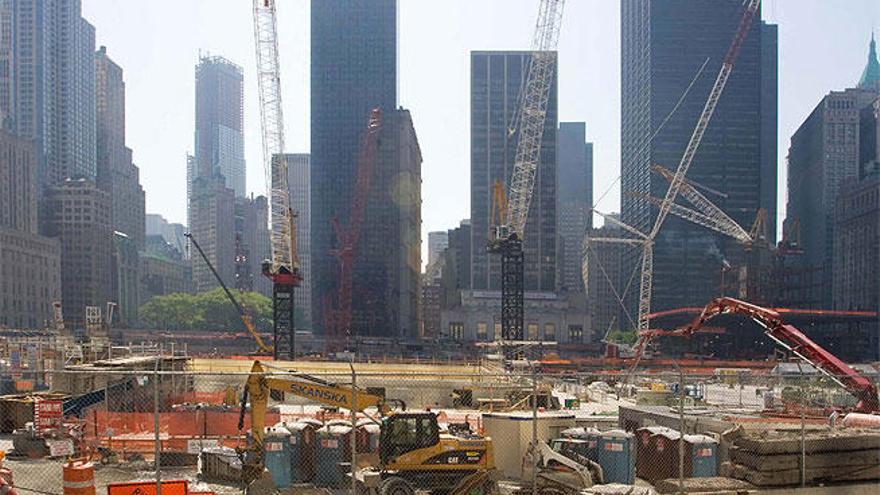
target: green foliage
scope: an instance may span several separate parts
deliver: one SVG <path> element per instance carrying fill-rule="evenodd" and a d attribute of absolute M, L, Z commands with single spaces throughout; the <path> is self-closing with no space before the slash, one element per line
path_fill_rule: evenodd
<path fill-rule="evenodd" d="M 222 289 L 218 288 L 210 291 L 196 294 L 178 293 L 152 298 L 139 308 L 139 318 L 142 325 L 158 329 L 181 330 L 219 330 L 224 329 L 243 330 L 244 326 L 236 309 L 226 296 Z M 234 296 L 251 316 L 257 329 L 261 331 L 271 331 L 272 311 L 272 304 L 270 299 L 258 293 L 252 292 L 239 293 L 235 291 Z"/>
<path fill-rule="evenodd" d="M 634 344 L 637 340 L 637 335 L 636 331 L 626 331 L 617 330 L 609 332 L 607 337 L 607 341 L 612 343 L 629 344 Z"/>

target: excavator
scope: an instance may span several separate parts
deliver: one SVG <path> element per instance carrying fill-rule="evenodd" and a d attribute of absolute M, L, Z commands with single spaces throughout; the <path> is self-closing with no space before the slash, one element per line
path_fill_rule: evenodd
<path fill-rule="evenodd" d="M 688 337 L 700 331 L 710 319 L 723 314 L 738 314 L 747 316 L 763 328 L 765 334 L 777 344 L 811 365 L 854 396 L 858 402 L 855 408 L 856 412 L 871 413 L 880 413 L 880 402 L 877 389 L 873 383 L 841 360 L 817 344 L 795 327 L 784 322 L 778 311 L 729 297 L 722 297 L 712 300 L 693 321 L 686 326 L 673 330 L 648 330 L 641 333 L 636 347 L 638 356 L 652 338 L 661 336 Z"/>
<path fill-rule="evenodd" d="M 253 483 L 262 478 L 264 470 L 263 446 L 266 410 L 271 393 L 288 393 L 314 401 L 329 407 L 346 409 L 367 415 L 366 410 L 374 408 L 379 417 L 380 432 L 379 465 L 364 472 L 360 485 L 368 493 L 374 491 L 382 495 L 414 495 L 416 490 L 455 495 L 493 492 L 495 485 L 495 469 L 491 439 L 466 431 L 441 431 L 436 414 L 429 411 L 407 411 L 403 401 L 390 400 L 371 391 L 343 384 L 334 384 L 320 378 L 293 371 L 275 375 L 262 362 L 254 361 L 242 395 L 239 430 L 243 430 L 248 401 L 250 402 L 251 443 L 238 451 L 242 461 L 242 478 L 247 483 Z"/>

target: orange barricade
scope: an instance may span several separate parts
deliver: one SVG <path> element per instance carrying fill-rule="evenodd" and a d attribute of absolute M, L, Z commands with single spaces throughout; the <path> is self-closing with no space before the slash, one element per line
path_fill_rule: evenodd
<path fill-rule="evenodd" d="M 156 495 L 156 481 L 151 482 L 121 483 L 108 485 L 107 495 Z M 161 481 L 162 495 L 187 495 L 188 491 L 187 482 L 182 480 L 177 480 L 173 481 Z"/>
<path fill-rule="evenodd" d="M 85 459 L 74 459 L 63 466 L 63 495 L 95 495 L 96 491 L 95 484 L 94 465 Z"/>

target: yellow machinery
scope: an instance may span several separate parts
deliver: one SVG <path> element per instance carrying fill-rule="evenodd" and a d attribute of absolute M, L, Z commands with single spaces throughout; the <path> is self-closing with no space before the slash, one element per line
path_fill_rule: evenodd
<path fill-rule="evenodd" d="M 378 480 L 378 490 L 383 495 L 413 495 L 417 489 L 453 494 L 462 493 L 489 492 L 493 487 L 494 461 L 491 440 L 469 432 L 441 432 L 435 413 L 427 411 L 407 412 L 402 402 L 389 400 L 368 391 L 348 385 L 337 385 L 318 378 L 293 372 L 289 377 L 267 375 L 264 366 L 255 360 L 243 394 L 239 430 L 243 429 L 246 404 L 250 398 L 252 442 L 244 451 L 243 475 L 246 481 L 257 479 L 263 472 L 263 440 L 267 405 L 272 391 L 290 393 L 328 406 L 361 412 L 374 407 L 380 416 L 380 462 L 369 479 Z M 400 403 L 401 411 L 393 410 L 389 403 Z"/>

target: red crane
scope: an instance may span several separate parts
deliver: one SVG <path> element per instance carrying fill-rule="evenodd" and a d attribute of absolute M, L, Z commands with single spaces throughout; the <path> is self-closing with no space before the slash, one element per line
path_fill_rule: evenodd
<path fill-rule="evenodd" d="M 686 326 L 671 331 L 661 330 L 649 330 L 640 333 L 639 341 L 636 347 L 639 354 L 651 337 L 660 336 L 689 337 L 701 330 L 708 321 L 721 314 L 742 314 L 748 316 L 766 330 L 765 334 L 781 346 L 805 361 L 840 385 L 858 400 L 856 410 L 863 412 L 875 412 L 880 411 L 877 388 L 867 379 L 841 360 L 814 342 L 794 326 L 784 323 L 779 312 L 729 297 L 722 297 L 713 300 L 705 307 L 699 316 Z"/>
<path fill-rule="evenodd" d="M 363 138 L 358 159 L 356 180 L 347 227 L 341 225 L 337 216 L 331 221 L 337 240 L 337 247 L 329 252 L 338 260 L 338 277 L 337 298 L 335 308 L 329 300 L 325 300 L 324 307 L 326 332 L 325 345 L 328 352 L 339 351 L 343 336 L 351 334 L 353 271 L 357 245 L 360 237 L 366 206 L 367 197 L 374 172 L 378 145 L 378 137 L 382 128 L 382 116 L 379 107 L 371 110 L 366 132 Z"/>

